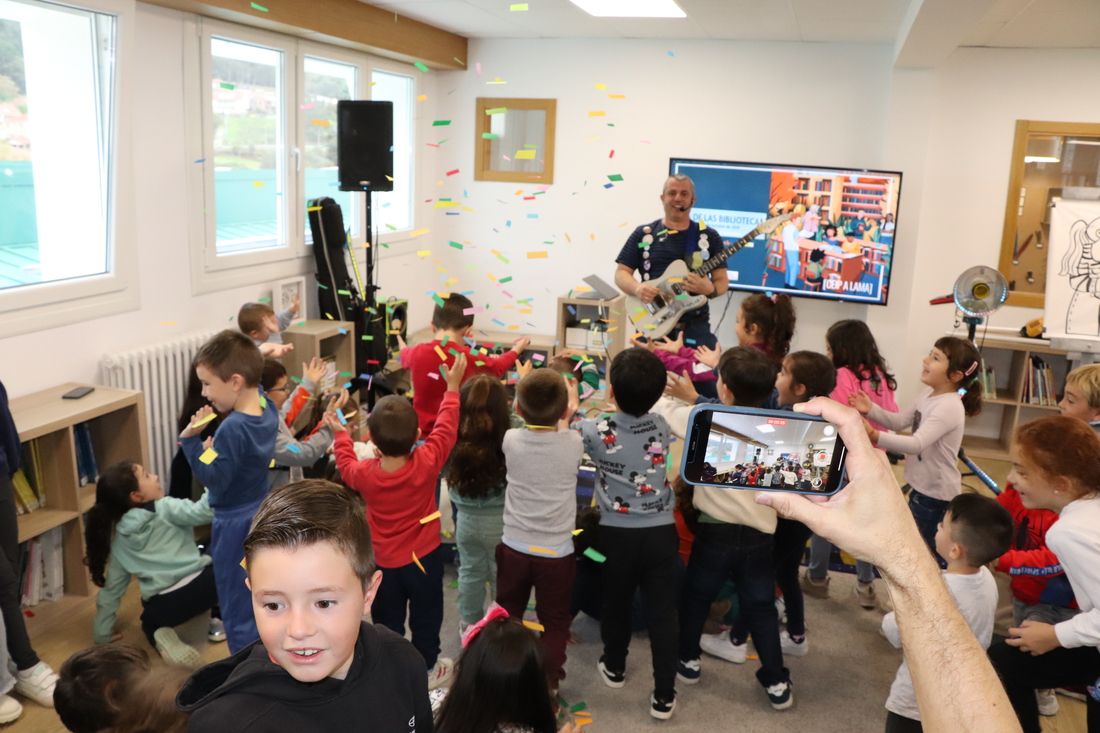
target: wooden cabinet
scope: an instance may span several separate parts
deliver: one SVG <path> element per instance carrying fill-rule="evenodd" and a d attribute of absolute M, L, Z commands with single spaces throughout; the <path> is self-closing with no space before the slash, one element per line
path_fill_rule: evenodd
<path fill-rule="evenodd" d="M 983 397 L 982 415 L 967 419 L 963 445 L 969 457 L 1007 461 L 1012 437 L 1017 426 L 1038 418 L 1058 414 L 1057 402 L 1064 392 L 1065 378 L 1071 366 L 1065 351 L 1053 348 L 1044 340 L 1005 337 L 997 338 L 978 339 L 986 369 L 993 369 L 995 377 L 995 396 L 991 393 Z M 1052 391 L 1046 404 L 1038 404 L 1029 400 L 1029 393 L 1035 385 L 1033 369 L 1036 359 L 1050 367 Z"/>
<path fill-rule="evenodd" d="M 121 460 L 131 460 L 148 466 L 148 449 L 143 396 L 142 392 L 98 386 L 89 394 L 77 400 L 64 400 L 62 395 L 81 384 L 67 384 L 11 400 L 10 405 L 21 443 L 35 442 L 39 458 L 40 474 L 32 477 L 43 502 L 41 507 L 18 517 L 19 542 L 23 543 L 57 527 L 62 528 L 64 595 L 60 601 L 44 601 L 34 607 L 26 622 L 31 633 L 72 611 L 74 605 L 89 599 L 93 590 L 84 560 L 84 542 L 82 516 L 95 502 L 95 478 L 81 486 L 78 468 L 75 426 L 84 424 L 89 434 L 96 464 L 100 470 Z"/>
<path fill-rule="evenodd" d="M 628 334 L 625 310 L 625 296 L 620 296 L 609 300 L 588 298 L 562 297 L 557 298 L 557 311 L 556 354 L 566 349 L 589 356 L 600 364 L 600 373 L 606 376 L 606 369 L 612 358 L 626 347 Z M 578 340 L 583 331 L 584 344 Z"/>

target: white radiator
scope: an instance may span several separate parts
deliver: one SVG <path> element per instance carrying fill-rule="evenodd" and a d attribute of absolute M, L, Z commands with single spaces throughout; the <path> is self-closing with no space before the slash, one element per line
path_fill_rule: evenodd
<path fill-rule="evenodd" d="M 168 492 L 171 463 L 176 450 L 178 437 L 177 424 L 187 388 L 193 358 L 198 351 L 217 331 L 212 331 L 182 336 L 172 341 L 104 356 L 101 361 L 104 382 L 109 386 L 143 391 L 144 397 L 151 465 L 145 467 L 160 476 L 164 490 Z"/>

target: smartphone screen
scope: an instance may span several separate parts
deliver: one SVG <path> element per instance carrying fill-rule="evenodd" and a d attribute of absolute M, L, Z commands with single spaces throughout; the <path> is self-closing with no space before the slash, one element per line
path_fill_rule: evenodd
<path fill-rule="evenodd" d="M 840 489 L 846 449 L 834 426 L 821 418 L 792 412 L 712 405 L 701 405 L 694 408 L 690 416 L 681 472 L 685 481 L 694 484 L 737 489 L 784 491 L 829 496 Z"/>

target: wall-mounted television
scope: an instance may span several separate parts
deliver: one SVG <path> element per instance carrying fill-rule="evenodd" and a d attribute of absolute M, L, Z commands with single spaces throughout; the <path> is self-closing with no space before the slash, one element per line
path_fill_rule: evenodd
<path fill-rule="evenodd" d="M 669 174 L 686 174 L 693 179 L 697 195 L 692 216 L 717 230 L 725 240 L 735 241 L 772 216 L 790 213 L 792 218 L 769 235 L 761 235 L 727 261 L 731 290 L 782 292 L 795 296 L 885 305 L 888 297 L 902 173 L 893 171 L 671 158 Z"/>

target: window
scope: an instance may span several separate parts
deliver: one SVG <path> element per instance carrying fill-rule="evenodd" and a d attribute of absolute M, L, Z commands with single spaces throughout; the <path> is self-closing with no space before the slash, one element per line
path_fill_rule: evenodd
<path fill-rule="evenodd" d="M 192 289 L 196 294 L 299 275 L 313 270 L 307 201 L 330 196 L 340 204 L 354 243 L 363 243 L 364 198 L 358 193 L 339 191 L 337 149 L 337 102 L 343 99 L 382 99 L 394 102 L 395 192 L 374 194 L 374 225 L 382 235 L 413 229 L 413 111 L 415 83 L 411 76 L 373 68 L 373 59 L 368 55 L 198 17 L 193 20 L 201 42 L 189 47 L 184 64 L 190 118 L 196 121 L 187 128 L 189 156 L 201 164 L 191 173 L 189 206 L 193 216 Z"/>
<path fill-rule="evenodd" d="M 344 223 L 351 231 L 353 237 L 359 235 L 358 217 L 359 205 L 353 192 L 340 192 L 338 177 L 336 108 L 339 100 L 356 99 L 358 69 L 356 65 L 332 61 L 307 55 L 304 59 L 304 97 L 300 106 L 304 145 L 304 201 L 322 197 L 333 197 L 340 205 L 344 214 Z M 305 241 L 312 243 L 308 217 L 305 222 Z"/>
<path fill-rule="evenodd" d="M 0 0 L 0 212 L 0 292 L 109 274 L 112 269 L 113 140 L 116 36 L 116 19 L 113 15 L 48 4 Z"/>
<path fill-rule="evenodd" d="M 373 226 L 382 234 L 407 230 L 413 227 L 412 207 L 413 189 L 413 126 L 412 105 L 414 89 L 413 77 L 376 69 L 372 74 L 371 99 L 377 101 L 389 101 L 393 103 L 394 122 L 393 127 L 394 184 L 392 192 L 374 193 Z"/>

